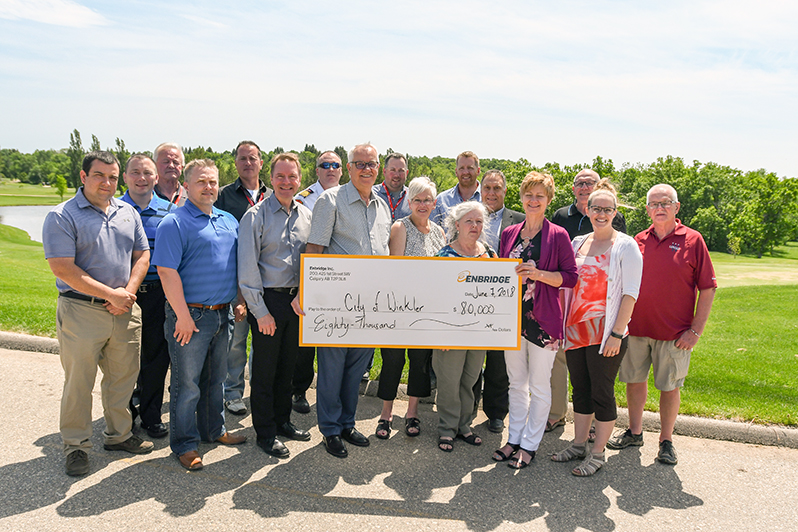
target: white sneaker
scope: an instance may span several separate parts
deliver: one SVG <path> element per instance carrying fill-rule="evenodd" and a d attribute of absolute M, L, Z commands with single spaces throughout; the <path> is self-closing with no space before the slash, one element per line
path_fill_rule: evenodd
<path fill-rule="evenodd" d="M 247 413 L 247 409 L 242 399 L 235 399 L 230 401 L 226 401 L 225 405 L 228 411 L 234 414 L 239 415 L 243 415 Z"/>

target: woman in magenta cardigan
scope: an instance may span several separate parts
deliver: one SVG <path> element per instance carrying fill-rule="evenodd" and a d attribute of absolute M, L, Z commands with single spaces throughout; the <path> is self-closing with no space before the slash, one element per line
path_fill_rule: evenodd
<path fill-rule="evenodd" d="M 559 301 L 559 287 L 574 287 L 577 279 L 577 270 L 569 236 L 566 230 L 550 223 L 545 217 L 546 209 L 554 197 L 555 189 L 553 178 L 549 175 L 533 171 L 526 175 L 520 186 L 520 193 L 526 217 L 524 222 L 506 228 L 500 237 L 500 257 L 524 259 L 515 269 L 524 284 L 522 299 L 521 350 L 504 352 L 510 385 L 508 442 L 494 453 L 493 458 L 498 461 L 509 460 L 508 466 L 515 469 L 524 468 L 533 460 L 543 435 L 551 403 L 550 377 L 554 359 L 562 338 L 562 313 Z"/>

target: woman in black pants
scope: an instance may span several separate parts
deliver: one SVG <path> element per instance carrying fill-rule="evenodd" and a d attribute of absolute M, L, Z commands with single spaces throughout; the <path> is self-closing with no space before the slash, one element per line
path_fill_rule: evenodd
<path fill-rule="evenodd" d="M 429 219 L 435 205 L 436 187 L 427 177 L 421 176 L 412 180 L 408 186 L 407 199 L 411 211 L 410 215 L 395 222 L 391 228 L 390 239 L 390 254 L 401 256 L 433 256 L 445 243 L 445 236 L 443 230 Z M 432 350 L 428 349 L 406 349 L 409 362 L 408 392 L 409 400 L 405 423 L 405 431 L 408 436 L 415 437 L 420 433 L 420 422 L 418 416 L 419 397 L 426 397 L 430 395 L 430 362 Z M 382 365 L 377 396 L 385 401 L 375 435 L 381 439 L 386 439 L 390 436 L 393 404 L 405 362 L 405 348 L 381 348 Z"/>

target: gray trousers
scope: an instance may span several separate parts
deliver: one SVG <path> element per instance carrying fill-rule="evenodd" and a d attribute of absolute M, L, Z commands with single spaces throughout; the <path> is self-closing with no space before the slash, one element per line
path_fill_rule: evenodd
<path fill-rule="evenodd" d="M 458 434 L 467 434 L 471 432 L 470 424 L 473 419 L 474 396 L 473 387 L 477 380 L 485 358 L 486 350 L 455 350 L 443 351 L 435 349 L 432 356 L 432 364 L 437 380 L 437 408 L 439 416 L 438 431 L 440 437 L 454 437 Z"/>

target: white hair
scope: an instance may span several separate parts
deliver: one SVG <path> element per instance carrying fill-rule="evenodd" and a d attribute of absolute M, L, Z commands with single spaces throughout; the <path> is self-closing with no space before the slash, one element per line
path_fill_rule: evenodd
<path fill-rule="evenodd" d="M 451 208 L 443 223 L 450 242 L 456 241 L 459 235 L 455 224 L 460 221 L 467 213 L 474 211 L 478 211 L 482 217 L 484 222 L 488 215 L 486 207 L 481 202 L 475 201 L 467 201 L 458 204 Z M 484 242 L 484 231 L 480 236 L 479 241 Z"/>
<path fill-rule="evenodd" d="M 420 176 L 411 180 L 408 185 L 407 202 L 409 203 L 417 196 L 425 192 L 429 192 L 435 200 L 437 193 L 436 185 L 426 176 Z"/>
<path fill-rule="evenodd" d="M 355 145 L 348 153 L 348 162 L 352 162 L 354 158 L 354 152 L 359 148 L 372 148 L 378 155 L 379 153 L 375 146 L 369 142 L 364 143 Z M 379 154 L 378 159 L 379 161 Z"/>
<path fill-rule="evenodd" d="M 153 153 L 153 160 L 157 162 L 158 156 L 160 152 L 166 149 L 175 149 L 179 152 L 181 161 L 181 165 L 185 165 L 185 159 L 182 148 L 179 144 L 171 142 L 166 142 L 158 145 L 155 149 Z"/>
<path fill-rule="evenodd" d="M 663 192 L 668 194 L 672 201 L 678 204 L 678 199 L 677 192 L 674 187 L 668 184 L 659 184 L 652 186 L 647 193 L 646 198 L 646 203 L 648 204 L 650 200 L 651 193 L 659 192 Z"/>

